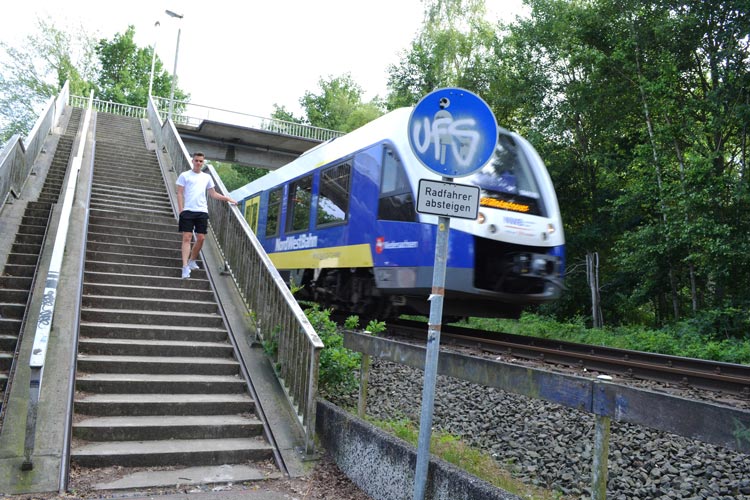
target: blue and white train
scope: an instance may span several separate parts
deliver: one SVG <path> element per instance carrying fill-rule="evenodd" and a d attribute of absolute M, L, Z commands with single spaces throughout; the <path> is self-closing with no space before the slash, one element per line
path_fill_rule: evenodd
<path fill-rule="evenodd" d="M 248 222 L 280 273 L 301 288 L 296 297 L 316 301 L 327 307 L 381 319 L 404 313 L 429 314 L 438 216 L 417 213 L 415 197 L 420 179 L 442 179 L 421 164 L 410 147 L 407 130 L 412 108 L 401 108 L 385 115 L 348 134 L 315 147 L 292 162 L 232 192 Z M 549 174 L 535 149 L 521 136 L 500 128 L 494 157 L 478 172 L 457 181 L 480 187 L 480 205 L 477 220 L 451 218 L 443 308 L 444 316 L 518 317 L 524 306 L 544 303 L 558 298 L 563 290 L 564 256 L 564 234 L 557 199 Z"/>

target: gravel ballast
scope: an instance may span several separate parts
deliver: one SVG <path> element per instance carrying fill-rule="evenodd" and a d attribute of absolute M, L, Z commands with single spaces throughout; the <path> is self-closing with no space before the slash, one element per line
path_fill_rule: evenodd
<path fill-rule="evenodd" d="M 570 498 L 590 498 L 594 426 L 594 415 L 585 412 L 446 377 L 438 376 L 432 428 L 461 437 L 464 441 L 489 453 L 505 468 L 527 483 L 558 491 Z M 648 500 L 663 499 L 750 500 L 750 456 L 675 435 L 612 420 L 611 428 L 607 498 L 618 500 Z M 374 358 L 370 379 L 366 415 L 381 420 L 391 420 L 405 417 L 419 424 L 424 372 Z M 356 408 L 356 395 L 331 401 L 343 406 Z"/>

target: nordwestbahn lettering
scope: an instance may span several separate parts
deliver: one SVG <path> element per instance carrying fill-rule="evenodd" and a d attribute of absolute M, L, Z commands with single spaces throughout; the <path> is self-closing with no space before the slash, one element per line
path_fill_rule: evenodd
<path fill-rule="evenodd" d="M 478 186 L 473 186 L 421 179 L 419 183 L 419 190 L 417 200 L 417 212 L 442 216 L 470 219 L 476 219 L 479 205 L 479 190 Z"/>

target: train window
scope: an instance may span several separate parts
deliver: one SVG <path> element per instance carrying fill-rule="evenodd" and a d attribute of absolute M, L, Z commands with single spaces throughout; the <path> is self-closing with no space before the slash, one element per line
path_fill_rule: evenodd
<path fill-rule="evenodd" d="M 306 231 L 309 227 L 311 207 L 312 191 L 312 174 L 292 183 L 289 188 L 287 206 L 286 232 Z"/>
<path fill-rule="evenodd" d="M 266 237 L 275 237 L 279 235 L 279 221 L 281 213 L 282 187 L 280 187 L 269 192 L 268 210 L 266 222 L 266 229 L 265 233 Z"/>
<path fill-rule="evenodd" d="M 391 148 L 385 146 L 382 165 L 382 172 L 378 210 L 378 219 L 384 220 L 407 221 L 411 222 L 416 221 L 416 214 L 413 196 L 408 178 L 399 158 Z"/>
<path fill-rule="evenodd" d="M 481 188 L 480 205 L 535 215 L 545 216 L 546 212 L 543 202 L 532 168 L 526 155 L 510 134 L 501 133 L 498 138 L 498 142 L 492 161 L 478 172 L 466 179 Z"/>
<path fill-rule="evenodd" d="M 349 206 L 351 167 L 351 163 L 347 162 L 329 168 L 321 172 L 317 211 L 317 218 L 316 222 L 317 226 L 329 225 L 338 223 L 345 222 L 347 218 Z"/>

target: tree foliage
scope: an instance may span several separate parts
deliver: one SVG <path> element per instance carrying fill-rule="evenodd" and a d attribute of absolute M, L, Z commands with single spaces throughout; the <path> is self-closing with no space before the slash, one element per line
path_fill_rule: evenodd
<path fill-rule="evenodd" d="M 42 106 L 53 96 L 57 95 L 66 81 L 70 81 L 70 93 L 77 95 L 87 95 L 92 88 L 98 66 L 93 50 L 94 44 L 93 38 L 82 29 L 67 32 L 60 29 L 49 19 L 38 18 L 37 23 L 37 31 L 28 35 L 19 48 L 0 41 L 0 58 L 4 70 L 0 74 L 0 122 L 2 126 L 1 139 L 6 141 L 12 134 L 25 134 L 30 130 L 42 110 Z"/>
<path fill-rule="evenodd" d="M 382 115 L 383 106 L 378 98 L 368 102 L 363 102 L 363 90 L 352 78 L 348 73 L 337 77 L 329 76 L 327 80 L 322 78 L 319 81 L 319 94 L 307 91 L 299 102 L 306 114 L 306 122 L 314 126 L 338 131 L 349 132 Z"/>
<path fill-rule="evenodd" d="M 124 33 L 118 33 L 111 40 L 103 39 L 97 40 L 82 27 L 66 31 L 59 28 L 49 19 L 37 19 L 37 32 L 30 33 L 19 48 L 0 41 L 0 57 L 5 71 L 0 72 L 0 124 L 2 128 L 0 140 L 7 140 L 12 134 L 27 134 L 42 110 L 42 106 L 49 98 L 58 94 L 65 82 L 69 82 L 71 95 L 86 96 L 93 90 L 97 99 L 144 107 L 147 103 L 148 85 L 150 76 L 153 48 L 140 48 L 134 42 L 134 27 L 130 25 Z M 157 55 L 154 60 L 153 95 L 168 97 L 171 91 L 172 78 Z M 175 99 L 186 100 L 190 96 L 176 86 Z"/>
<path fill-rule="evenodd" d="M 135 29 L 132 25 L 123 33 L 117 33 L 112 40 L 101 39 L 96 46 L 96 52 L 101 63 L 101 69 L 98 74 L 97 83 L 97 98 L 109 101 L 143 107 L 147 105 L 149 82 L 151 74 L 151 66 L 153 54 L 153 47 L 143 48 L 136 45 L 134 41 Z M 157 56 L 154 60 L 154 70 L 152 95 L 156 96 L 169 97 L 171 92 L 172 76 L 164 67 L 160 59 Z M 188 99 L 189 95 L 175 85 L 175 99 L 181 101 Z"/>

